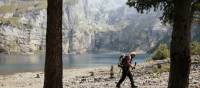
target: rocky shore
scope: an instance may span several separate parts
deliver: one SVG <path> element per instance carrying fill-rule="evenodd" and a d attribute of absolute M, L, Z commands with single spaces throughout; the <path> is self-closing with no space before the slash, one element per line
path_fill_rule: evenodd
<path fill-rule="evenodd" d="M 83 69 L 70 69 L 64 70 L 63 80 L 63 84 L 64 88 L 115 88 L 116 83 L 119 79 L 121 74 L 120 73 L 120 69 L 116 66 L 114 66 L 114 77 L 110 79 L 110 67 L 87 68 Z M 132 71 L 134 75 L 134 79 L 135 83 L 138 87 L 139 88 L 167 88 L 169 72 L 169 60 L 163 60 L 161 61 L 148 61 L 137 65 L 135 69 Z M 19 73 L 8 75 L 0 75 L 0 88 L 42 88 L 43 86 L 43 80 L 44 76 L 43 72 L 29 72 L 25 73 Z M 193 55 L 192 60 L 190 79 L 190 83 L 189 88 L 200 88 L 200 57 L 198 56 L 194 56 Z M 130 88 L 130 83 L 128 79 L 127 78 L 123 84 L 122 83 L 122 88 Z"/>

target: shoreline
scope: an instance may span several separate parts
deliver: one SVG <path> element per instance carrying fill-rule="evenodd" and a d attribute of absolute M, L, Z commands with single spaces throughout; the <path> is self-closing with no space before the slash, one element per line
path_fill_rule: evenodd
<path fill-rule="evenodd" d="M 64 69 L 63 72 L 63 88 L 115 88 L 116 84 L 120 78 L 120 69 L 116 66 L 114 66 L 114 78 L 110 78 L 110 66 L 104 66 L 102 67 L 83 68 L 79 69 L 75 68 L 76 69 Z M 151 61 L 140 63 L 135 67 L 137 68 L 132 71 L 134 80 L 136 85 L 140 88 L 167 88 L 169 74 L 168 69 L 164 68 L 169 64 L 169 60 L 162 60 L 160 61 Z M 5 74 L 7 75 L 0 75 L 0 88 L 42 88 L 43 86 L 44 78 L 44 74 L 41 70 L 37 72 L 33 72 L 17 73 L 11 75 Z M 189 82 L 190 82 L 189 88 L 200 88 L 200 57 L 193 59 L 192 58 L 192 62 L 190 74 L 190 78 Z M 130 88 L 130 83 L 128 79 L 127 78 L 123 84 L 122 83 L 122 88 Z M 157 64 L 161 64 L 163 68 L 159 70 L 157 66 L 159 65 Z"/>
<path fill-rule="evenodd" d="M 82 68 L 78 67 L 68 68 L 63 68 L 63 73 L 67 71 L 71 71 L 71 70 L 73 71 L 78 70 L 82 70 L 80 71 L 85 70 L 87 71 L 88 70 L 100 69 L 105 68 L 103 69 L 111 67 L 111 64 L 110 66 L 106 65 L 108 66 L 103 66 L 89 67 L 80 67 Z M 7 72 L 9 71 L 1 73 L 0 72 L 0 76 L 3 75 L 12 75 L 22 73 L 44 73 L 44 69 L 37 69 L 39 70 L 25 71 L 11 72 Z"/>
<path fill-rule="evenodd" d="M 24 72 L 9 74 L 0 74 L 0 88 L 41 88 L 43 87 L 44 77 L 44 72 L 40 71 L 35 71 L 37 72 Z M 70 80 L 77 77 L 86 77 L 90 76 L 91 73 L 89 72 L 100 71 L 109 71 L 109 67 L 104 66 L 106 67 L 101 67 L 85 68 L 79 68 L 67 69 L 63 69 L 63 83 L 65 79 L 66 80 Z M 64 88 L 66 88 L 65 86 Z"/>
<path fill-rule="evenodd" d="M 72 74 L 76 76 L 81 76 L 82 74 L 83 73 L 87 73 L 95 71 L 104 70 L 109 70 L 111 66 L 100 66 L 96 67 L 91 67 L 77 68 L 73 68 L 65 69 L 67 68 L 63 69 L 63 75 L 66 75 L 67 73 L 69 75 L 73 73 L 81 73 L 81 74 Z M 4 73 L 0 73 L 0 77 L 3 76 L 9 76 L 13 75 L 26 74 L 32 73 L 33 74 L 44 74 L 44 71 L 40 71 L 42 70 L 38 71 L 40 70 L 36 71 L 32 71 L 18 72 Z M 69 73 L 67 72 L 73 72 L 69 74 Z"/>

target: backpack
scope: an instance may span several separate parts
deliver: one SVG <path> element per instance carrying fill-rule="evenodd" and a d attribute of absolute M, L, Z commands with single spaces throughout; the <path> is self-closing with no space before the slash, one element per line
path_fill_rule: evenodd
<path fill-rule="evenodd" d="M 129 59 L 130 61 L 129 56 L 121 55 L 119 59 L 119 61 L 118 66 L 121 67 L 127 66 L 128 62 Z"/>

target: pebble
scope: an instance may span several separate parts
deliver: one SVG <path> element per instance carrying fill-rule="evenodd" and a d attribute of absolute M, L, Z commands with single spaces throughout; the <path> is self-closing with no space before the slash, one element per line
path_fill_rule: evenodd
<path fill-rule="evenodd" d="M 134 77 L 133 76 L 136 86 L 137 84 L 138 88 L 167 88 L 168 82 L 168 80 L 169 72 L 164 72 L 159 74 L 155 73 L 153 73 L 152 68 L 149 68 L 148 62 L 142 66 L 139 66 L 133 71 Z M 81 79 L 81 84 L 79 85 L 69 85 L 70 88 L 76 87 L 77 88 L 115 88 L 116 84 L 120 78 L 119 76 L 115 77 L 112 79 L 109 78 L 109 75 L 111 74 L 104 75 L 106 74 L 98 74 L 98 75 L 91 76 L 90 74 L 90 77 L 76 77 L 76 79 L 70 81 L 74 81 L 80 79 Z M 190 83 L 189 88 L 200 88 L 200 68 L 199 70 L 200 66 L 199 64 L 192 64 L 191 72 L 190 77 Z M 124 86 L 121 88 L 130 88 L 130 82 L 128 78 L 126 78 L 125 82 L 120 86 Z M 148 66 L 148 69 L 144 67 Z M 99 73 L 103 72 L 102 71 L 97 72 Z M 154 67 L 155 66 L 149 66 L 152 67 Z M 195 61 L 197 60 L 196 58 Z M 199 58 L 198 60 L 200 60 Z"/>

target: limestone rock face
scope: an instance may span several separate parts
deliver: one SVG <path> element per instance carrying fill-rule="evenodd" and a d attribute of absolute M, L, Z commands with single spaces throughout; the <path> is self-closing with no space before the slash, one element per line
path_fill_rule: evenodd
<path fill-rule="evenodd" d="M 149 14 L 144 14 L 142 15 L 137 13 L 135 9 L 126 6 L 126 0 L 69 0 L 64 2 L 63 17 L 63 54 L 74 53 L 82 53 L 92 51 L 104 50 L 121 51 L 129 51 L 133 50 L 142 51 L 147 51 L 151 48 L 156 44 L 158 40 L 162 39 L 162 36 L 167 33 L 168 29 L 166 26 L 162 26 L 158 18 L 161 12 L 153 12 L 153 11 Z M 46 25 L 47 13 L 45 8 L 42 9 L 38 9 L 34 10 L 26 11 L 22 13 L 18 12 L 7 13 L 12 15 L 7 15 L 6 19 L 15 17 L 19 19 L 17 20 L 18 26 L 12 24 L 8 22 L 9 23 L 0 22 L 0 53 L 8 53 L 13 54 L 11 53 L 22 54 L 34 54 L 40 51 L 44 51 L 45 49 Z M 0 16 L 5 16 L 6 12 L 4 15 L 0 14 Z"/>
<path fill-rule="evenodd" d="M 43 46 L 45 38 L 45 30 L 44 30 L 46 27 L 46 10 L 39 10 L 41 11 L 32 12 L 28 12 L 21 14 L 19 14 L 18 18 L 19 18 L 18 22 L 20 25 L 16 27 L 11 24 L 7 24 L 1 23 L 0 26 L 0 39 L 1 37 L 0 47 L 4 47 L 6 52 L 7 53 L 24 54 L 32 54 L 39 50 Z M 14 13 L 17 14 L 19 13 Z"/>

